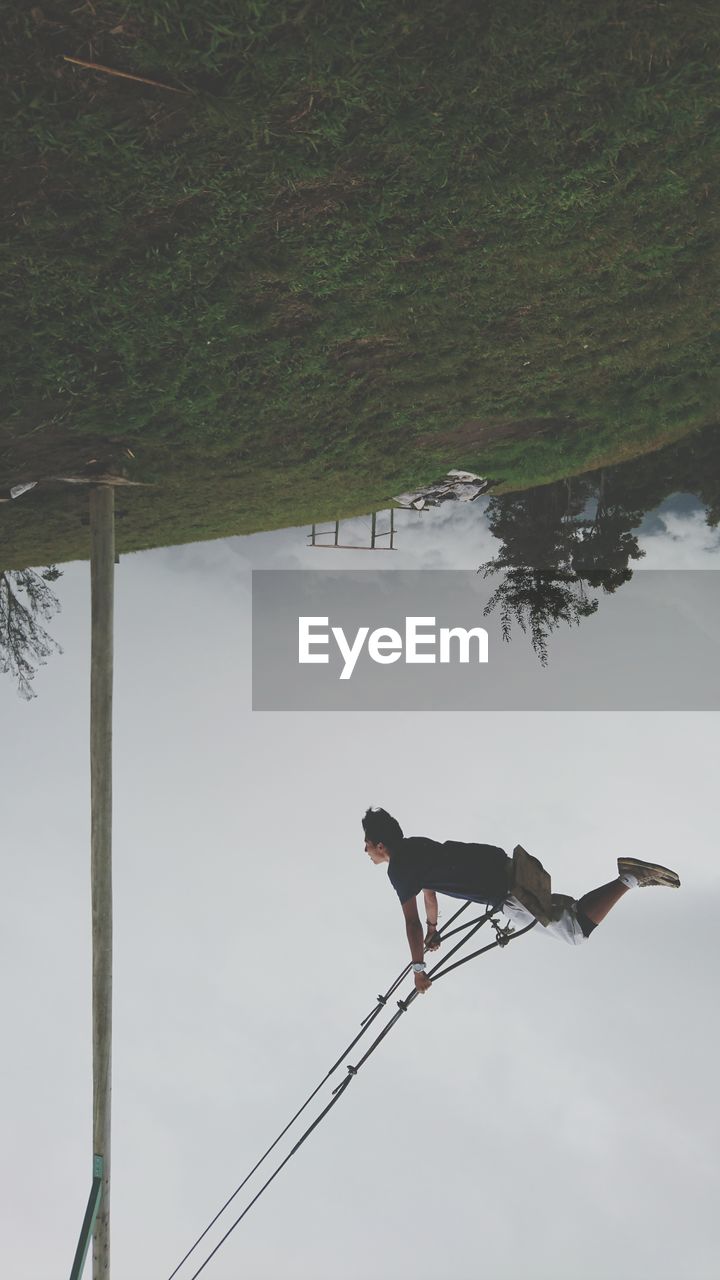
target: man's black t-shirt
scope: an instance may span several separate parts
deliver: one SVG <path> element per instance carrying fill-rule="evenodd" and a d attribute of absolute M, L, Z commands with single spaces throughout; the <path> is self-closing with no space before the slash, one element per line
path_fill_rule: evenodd
<path fill-rule="evenodd" d="M 495 846 L 451 841 L 440 843 L 425 837 L 404 838 L 398 848 L 391 853 L 388 869 L 388 876 L 403 904 L 424 889 L 432 890 L 450 896 L 489 904 L 500 902 L 508 892 L 508 870 L 510 863 L 503 849 Z"/>

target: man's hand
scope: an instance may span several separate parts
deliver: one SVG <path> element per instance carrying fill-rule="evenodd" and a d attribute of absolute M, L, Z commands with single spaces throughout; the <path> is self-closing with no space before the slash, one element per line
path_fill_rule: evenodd
<path fill-rule="evenodd" d="M 424 951 L 423 933 L 422 926 L 418 913 L 416 899 L 412 897 L 402 904 L 403 913 L 405 918 L 407 936 L 413 965 L 424 965 L 423 957 Z M 432 984 L 424 969 L 414 973 L 416 991 L 424 994 Z"/>
<path fill-rule="evenodd" d="M 441 940 L 437 930 L 437 926 L 428 924 L 424 942 L 425 950 L 434 951 L 438 950 L 441 944 Z"/>

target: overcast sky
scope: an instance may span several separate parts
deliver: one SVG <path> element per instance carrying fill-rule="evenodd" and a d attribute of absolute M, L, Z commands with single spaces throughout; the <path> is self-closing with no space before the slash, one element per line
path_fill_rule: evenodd
<path fill-rule="evenodd" d="M 334 1060 L 408 958 L 401 913 L 386 875 L 363 854 L 360 816 L 368 804 L 385 804 L 411 834 L 524 846 L 544 861 L 557 891 L 579 894 L 612 877 L 620 853 L 661 860 L 679 870 L 683 889 L 629 893 L 585 947 L 571 948 L 533 934 L 462 969 L 418 1000 L 203 1274 L 221 1280 L 341 1280 L 493 1276 L 601 1280 L 707 1280 L 716 1274 L 718 1033 L 715 1019 L 717 960 L 717 713 L 252 714 L 249 709 L 249 566 L 315 567 L 326 553 L 303 551 L 304 531 L 293 530 L 123 557 L 116 573 L 115 866 L 115 987 L 112 1206 L 113 1276 L 122 1280 L 162 1280 Z M 6 678 L 0 687 L 5 794 L 2 965 L 5 1026 L 3 1274 L 18 1280 L 43 1280 L 69 1271 L 91 1179 L 90 941 L 88 728 L 89 566 L 78 563 L 57 584 L 64 608 L 52 629 L 65 651 L 38 674 L 35 701 L 23 704 Z M 473 567 L 493 551 L 470 506 L 412 520 L 391 567 Z M 668 504 L 643 535 L 647 567 L 720 567 L 719 540 L 693 508 Z"/>

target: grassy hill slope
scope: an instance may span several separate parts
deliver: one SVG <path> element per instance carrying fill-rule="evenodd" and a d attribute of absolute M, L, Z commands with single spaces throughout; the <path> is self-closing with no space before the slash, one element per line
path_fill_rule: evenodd
<path fill-rule="evenodd" d="M 382 0 L 133 0 L 123 3 L 47 4 L 25 10 L 0 2 L 6 127 L 0 208 L 8 230 L 3 267 L 0 484 L 76 471 L 98 456 L 153 486 L 129 498 L 120 537 L 131 547 L 289 524 L 367 509 L 453 465 L 471 467 L 511 485 L 530 484 L 652 448 L 717 417 L 717 195 L 720 37 L 714 13 L 702 4 L 507 0 L 416 2 L 405 11 Z M 82 499 L 49 489 L 0 508 L 1 559 L 17 563 L 83 554 Z M 157 80 L 180 93 L 72 65 L 65 55 Z"/>

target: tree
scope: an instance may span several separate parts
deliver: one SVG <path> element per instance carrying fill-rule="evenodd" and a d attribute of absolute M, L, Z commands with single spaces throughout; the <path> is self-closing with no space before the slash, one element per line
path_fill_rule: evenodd
<path fill-rule="evenodd" d="M 486 616 L 499 607 L 501 631 L 504 642 L 509 642 L 513 620 L 518 624 L 523 633 L 529 634 L 533 649 L 544 667 L 548 663 L 548 637 L 560 624 L 579 625 L 580 619 L 595 613 L 599 602 L 585 594 L 582 581 L 574 573 L 567 571 L 551 572 L 523 567 L 507 569 L 498 559 L 484 566 L 484 577 L 503 571 L 503 578 L 483 610 Z"/>
<path fill-rule="evenodd" d="M 39 666 L 44 665 L 51 653 L 62 651 L 42 624 L 50 620 L 60 609 L 60 602 L 48 584 L 61 577 L 61 572 L 53 565 L 39 573 L 30 569 L 0 572 L 0 672 L 8 673 L 16 679 L 19 695 L 28 701 L 36 696 L 32 688 L 32 681 Z"/>
<path fill-rule="evenodd" d="M 517 494 L 499 496 L 491 500 L 487 511 L 491 531 L 503 542 L 497 556 L 482 567 L 485 577 L 501 573 L 505 575 L 485 608 L 486 615 L 499 608 L 502 639 L 510 641 L 513 621 L 530 637 L 533 649 L 544 666 L 548 663 L 548 637 L 561 623 L 575 625 L 598 610 L 598 600 L 586 594 L 586 585 L 610 594 L 633 576 L 628 563 L 643 556 L 631 531 L 639 524 L 643 514 L 624 510 L 621 503 L 608 499 L 607 489 L 610 473 L 603 472 L 572 478 Z"/>
<path fill-rule="evenodd" d="M 600 470 L 594 519 L 581 519 L 576 522 L 571 558 L 572 569 L 593 587 L 601 587 L 608 595 L 633 577 L 629 560 L 639 561 L 646 553 L 640 549 L 636 532 L 647 509 L 629 500 L 631 495 L 618 493 L 617 470 Z"/>
<path fill-rule="evenodd" d="M 512 494 L 495 496 L 489 502 L 486 513 L 490 531 L 503 543 L 498 558 L 508 567 L 532 566 L 541 569 L 553 570 L 569 561 L 577 538 L 577 526 L 594 491 L 591 477 L 575 477 Z"/>
<path fill-rule="evenodd" d="M 499 608 L 502 637 L 509 641 L 513 621 L 528 635 L 543 665 L 548 661 L 548 636 L 562 622 L 574 625 L 597 610 L 599 602 L 587 595 L 587 588 L 610 594 L 633 578 L 632 564 L 644 557 L 637 536 L 645 514 L 676 492 L 695 493 L 706 507 L 706 523 L 713 529 L 720 521 L 720 487 L 719 483 L 720 432 L 715 426 L 693 434 L 687 440 L 624 464 L 517 493 L 492 497 L 486 509 L 490 530 L 502 544 L 495 558 L 481 567 L 486 577 L 502 573 L 506 575 L 487 604 L 485 614 Z"/>

